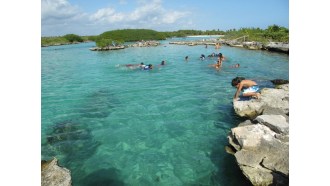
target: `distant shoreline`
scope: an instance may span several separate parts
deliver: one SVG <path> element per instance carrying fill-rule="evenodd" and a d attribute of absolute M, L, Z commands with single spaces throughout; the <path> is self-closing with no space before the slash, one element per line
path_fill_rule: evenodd
<path fill-rule="evenodd" d="M 188 37 L 222 37 L 225 35 L 192 35 L 190 36 L 185 36 Z"/>

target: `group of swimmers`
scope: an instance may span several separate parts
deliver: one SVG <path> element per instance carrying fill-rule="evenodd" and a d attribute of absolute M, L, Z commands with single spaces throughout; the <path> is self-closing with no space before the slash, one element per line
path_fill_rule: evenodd
<path fill-rule="evenodd" d="M 217 59 L 216 64 L 210 64 L 209 66 L 213 67 L 217 69 L 220 69 L 222 67 L 222 63 L 225 59 L 225 56 L 221 53 L 217 54 L 213 53 L 207 56 L 210 57 L 217 57 Z M 236 64 L 228 67 L 231 68 L 239 68 L 240 66 L 240 64 L 238 63 Z M 204 61 L 206 57 L 204 56 L 206 55 L 202 54 L 201 53 L 200 60 Z M 185 58 L 186 63 L 187 62 L 188 62 L 189 57 L 187 55 Z"/>
<path fill-rule="evenodd" d="M 236 91 L 233 99 L 236 100 L 238 100 L 241 93 L 243 97 L 248 97 L 252 98 L 259 99 L 261 95 L 259 92 L 259 88 L 260 89 L 256 82 L 252 80 L 246 79 L 243 77 L 237 77 L 233 79 L 231 83 L 233 87 L 236 87 Z M 207 56 L 210 57 L 218 57 L 217 60 L 216 64 L 215 64 L 208 65 L 214 67 L 215 69 L 219 69 L 222 67 L 222 63 L 225 59 L 224 55 L 221 53 L 217 54 L 213 53 L 210 55 Z M 236 64 L 228 67 L 231 68 L 239 68 L 240 66 L 240 64 L 238 63 Z M 200 59 L 203 60 L 205 59 L 205 55 L 203 54 L 201 54 Z M 186 59 L 186 61 L 188 57 L 187 55 Z"/>
<path fill-rule="evenodd" d="M 238 100 L 238 98 L 241 92 L 243 97 L 250 97 L 258 99 L 260 98 L 259 87 L 255 81 L 246 79 L 243 77 L 237 77 L 232 80 L 232 86 L 237 88 L 233 99 L 236 100 Z M 219 69 L 222 67 L 222 63 L 225 59 L 224 55 L 222 53 L 216 54 L 214 53 L 208 56 L 209 57 L 213 57 L 217 56 L 217 62 L 218 63 L 209 65 L 217 69 Z M 239 68 L 240 66 L 240 64 L 238 63 L 236 64 L 228 67 L 231 68 Z M 205 55 L 203 53 L 200 57 L 201 61 L 205 59 Z M 186 62 L 188 60 L 188 56 L 186 56 L 185 58 Z"/>
<path fill-rule="evenodd" d="M 213 53 L 207 56 L 210 57 L 217 57 L 217 59 L 216 64 L 215 64 L 208 65 L 215 68 L 216 69 L 220 69 L 222 66 L 223 61 L 225 60 L 225 56 L 221 53 L 217 54 Z M 239 68 L 240 66 L 240 64 L 238 63 L 236 64 L 228 67 L 231 68 Z M 203 60 L 205 59 L 205 55 L 203 54 L 202 53 L 200 59 Z"/>
<path fill-rule="evenodd" d="M 238 98 L 241 92 L 243 97 L 250 97 L 258 99 L 260 98 L 259 87 L 255 81 L 246 79 L 243 77 L 236 77 L 231 81 L 232 86 L 237 88 L 233 99 L 238 101 Z M 152 64 L 146 65 L 143 62 L 139 64 L 128 64 L 124 65 L 128 68 L 133 69 L 141 68 L 139 69 L 143 70 L 151 70 L 154 68 Z M 226 58 L 221 54 L 223 53 L 219 53 L 217 61 L 217 63 L 215 64 L 209 65 L 219 70 L 222 66 L 222 61 Z M 236 64 L 229 67 L 231 68 L 236 68 L 240 67 L 240 64 Z M 166 62 L 164 60 L 157 66 L 164 66 Z M 188 56 L 186 56 L 185 58 L 186 62 L 188 60 Z M 204 58 L 206 57 L 204 56 L 200 56 Z"/>
<path fill-rule="evenodd" d="M 142 62 L 139 64 L 125 64 L 124 66 L 131 69 L 136 69 L 147 70 L 151 70 L 155 67 L 151 64 L 146 65 Z M 165 61 L 164 59 L 158 66 L 164 66 L 166 62 Z M 120 66 L 119 64 L 118 66 Z"/>

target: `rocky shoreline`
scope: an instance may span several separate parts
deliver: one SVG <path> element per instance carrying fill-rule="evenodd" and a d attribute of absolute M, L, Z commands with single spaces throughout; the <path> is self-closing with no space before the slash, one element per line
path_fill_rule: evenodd
<path fill-rule="evenodd" d="M 67 169 L 58 165 L 58 160 L 55 158 L 52 159 L 47 161 L 46 160 L 42 160 L 41 163 L 41 185 L 44 186 L 70 186 L 72 185 L 71 174 L 70 170 Z"/>
<path fill-rule="evenodd" d="M 54 46 L 69 45 L 76 44 L 85 43 L 94 42 L 92 41 L 86 41 L 80 42 L 74 41 L 74 42 L 60 43 L 51 44 L 47 45 L 41 45 L 41 47 L 47 47 Z"/>
<path fill-rule="evenodd" d="M 278 42 L 269 42 L 266 44 L 264 44 L 260 42 L 251 41 L 247 42 L 242 42 L 234 40 L 227 40 L 219 39 L 221 40 L 216 40 L 211 40 L 191 41 L 175 41 L 169 42 L 169 44 L 184 45 L 192 46 L 201 45 L 217 45 L 215 44 L 220 43 L 223 45 L 227 45 L 227 46 L 244 48 L 252 50 L 265 50 L 269 51 L 282 53 L 289 54 L 289 45 L 288 43 Z"/>
<path fill-rule="evenodd" d="M 156 41 L 138 41 L 133 44 L 123 45 L 114 46 L 100 47 L 94 47 L 89 49 L 92 51 L 100 51 L 115 50 L 124 49 L 130 47 L 152 47 L 160 45 L 160 42 Z"/>
<path fill-rule="evenodd" d="M 237 127 L 232 128 L 228 136 L 228 139 L 230 146 L 227 147 L 227 151 L 235 156 L 237 163 L 245 176 L 248 178 L 253 185 L 289 185 L 289 84 L 283 84 L 285 85 L 280 85 L 275 88 L 264 88 L 261 92 L 261 98 L 257 99 L 233 101 L 233 106 L 237 115 L 241 117 L 247 118 L 247 120 L 241 123 Z"/>

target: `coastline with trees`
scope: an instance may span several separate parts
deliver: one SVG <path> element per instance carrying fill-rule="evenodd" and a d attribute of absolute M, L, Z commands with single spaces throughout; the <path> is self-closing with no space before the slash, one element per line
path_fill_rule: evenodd
<path fill-rule="evenodd" d="M 179 43 L 181 44 L 186 44 L 192 46 L 201 44 L 203 45 L 208 44 L 212 45 L 218 42 L 228 46 L 248 48 L 249 49 L 255 49 L 268 50 L 277 52 L 288 53 L 289 51 L 289 30 L 290 29 L 273 24 L 265 29 L 255 28 L 249 28 L 231 29 L 226 31 L 216 30 L 208 30 L 204 31 L 198 30 L 181 30 L 169 32 L 160 32 L 148 29 L 125 29 L 108 31 L 96 36 L 81 36 L 73 34 L 68 34 L 63 36 L 47 37 L 41 37 L 41 46 L 44 47 L 71 44 L 75 44 L 85 42 L 96 42 L 96 47 L 90 50 L 102 50 L 123 49 L 127 47 L 144 46 L 158 46 L 159 44 L 157 41 L 175 37 L 199 36 L 206 35 L 221 35 L 216 42 L 201 41 L 197 41 L 193 44 L 189 43 Z M 145 44 L 125 45 L 123 44 L 127 42 L 144 42 L 146 41 L 152 41 Z M 179 44 L 177 43 L 171 43 L 174 44 Z"/>

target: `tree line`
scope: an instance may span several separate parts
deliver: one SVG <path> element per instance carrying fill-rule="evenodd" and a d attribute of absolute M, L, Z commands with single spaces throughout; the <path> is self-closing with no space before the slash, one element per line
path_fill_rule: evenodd
<path fill-rule="evenodd" d="M 218 29 L 202 31 L 203 30 L 181 30 L 169 32 L 159 32 L 154 30 L 146 29 L 124 29 L 108 31 L 96 36 L 81 36 L 73 34 L 68 34 L 63 36 L 53 37 L 42 37 L 41 42 L 42 46 L 46 46 L 58 44 L 67 44 L 83 42 L 90 41 L 94 41 L 98 47 L 102 47 L 114 45 L 121 45 L 126 42 L 131 42 L 145 40 L 163 40 L 167 38 L 176 37 L 185 37 L 191 35 L 224 35 L 223 39 L 229 40 L 238 38 L 244 36 L 248 36 L 246 41 L 271 42 L 269 41 L 284 42 L 289 42 L 289 29 L 284 27 L 279 26 L 274 24 L 274 25 L 269 26 L 265 29 L 255 28 L 249 28 L 231 29 L 226 31 L 222 31 Z"/>

